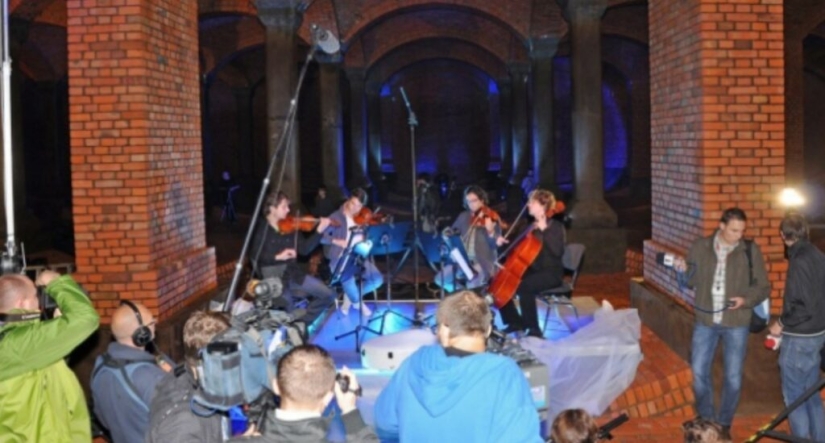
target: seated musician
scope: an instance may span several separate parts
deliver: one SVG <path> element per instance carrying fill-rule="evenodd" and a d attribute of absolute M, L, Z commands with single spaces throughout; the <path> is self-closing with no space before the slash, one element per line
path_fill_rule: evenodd
<path fill-rule="evenodd" d="M 494 273 L 497 256 L 496 245 L 496 240 L 501 234 L 500 224 L 492 219 L 499 216 L 487 206 L 487 193 L 480 186 L 470 185 L 464 191 L 464 206 L 466 210 L 460 213 L 452 225 L 453 235 L 459 235 L 462 241 L 475 274 L 471 280 L 467 281 L 465 287 L 469 289 L 476 288 L 484 285 Z M 458 289 L 456 266 L 448 264 L 436 276 L 435 283 L 448 292 L 453 292 Z"/>
<path fill-rule="evenodd" d="M 338 268 L 339 261 L 347 250 L 348 246 L 354 246 L 365 240 L 364 230 L 359 230 L 355 218 L 367 202 L 367 194 L 362 188 L 355 188 L 339 209 L 330 215 L 333 226 L 328 227 L 321 241 L 324 245 L 329 245 L 325 253 L 330 262 L 330 267 L 334 274 Z M 345 296 L 341 309 L 342 315 L 347 315 L 350 307 L 360 308 L 363 315 L 370 316 L 371 312 L 365 303 L 361 303 L 361 295 L 374 291 L 383 284 L 383 277 L 371 258 L 362 261 L 363 267 L 360 277 L 362 282 L 357 281 L 359 276 L 355 275 L 342 281 L 342 285 Z"/>
<path fill-rule="evenodd" d="M 500 307 L 500 311 L 503 322 L 507 324 L 506 333 L 526 330 L 527 335 L 544 338 L 539 325 L 536 301 L 537 294 L 544 290 L 555 288 L 562 283 L 563 271 L 562 258 L 565 246 L 565 231 L 562 223 L 552 218 L 547 218 L 548 210 L 554 208 L 556 201 L 554 195 L 548 190 L 538 189 L 531 192 L 527 205 L 528 212 L 534 220 L 527 228 L 529 232 L 525 235 L 532 235 L 541 242 L 539 253 L 525 271 L 516 290 L 520 303 L 521 315 L 514 305 L 514 298 L 509 300 L 506 304 Z M 500 236 L 497 240 L 499 247 L 508 241 Z"/>
<path fill-rule="evenodd" d="M 253 245 L 252 261 L 257 273 L 256 277 L 281 277 L 284 288 L 284 299 L 291 303 L 287 308 L 291 310 L 291 304 L 295 299 L 311 296 L 305 315 L 297 320 L 305 322 L 307 327 L 324 312 L 334 301 L 337 294 L 320 280 L 304 272 L 297 262 L 297 255 L 307 255 L 318 246 L 323 231 L 330 225 L 329 218 L 320 218 L 312 235 L 307 238 L 301 232 L 286 233 L 283 227 L 290 211 L 288 196 L 279 192 L 270 194 L 266 199 L 264 209 L 265 221 L 258 229 Z"/>

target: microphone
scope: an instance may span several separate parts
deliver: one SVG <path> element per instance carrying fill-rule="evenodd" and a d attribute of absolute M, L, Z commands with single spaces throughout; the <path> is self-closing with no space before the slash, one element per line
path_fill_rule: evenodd
<path fill-rule="evenodd" d="M 340 52 L 340 41 L 328 30 L 321 28 L 316 24 L 312 24 L 310 27 L 313 43 L 315 45 L 323 52 L 330 54 L 334 54 Z"/>
<path fill-rule="evenodd" d="M 410 106 L 411 108 L 410 103 L 406 94 L 403 86 L 399 88 L 406 106 L 409 110 Z"/>

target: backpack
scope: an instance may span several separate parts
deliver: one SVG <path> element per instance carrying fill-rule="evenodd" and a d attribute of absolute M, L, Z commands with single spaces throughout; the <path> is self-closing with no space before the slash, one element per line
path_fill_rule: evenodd
<path fill-rule="evenodd" d="M 770 296 L 761 303 L 753 308 L 753 310 L 749 327 L 750 333 L 757 334 L 762 333 L 767 327 L 770 316 Z M 748 261 L 749 281 L 749 285 L 753 285 L 756 283 L 753 275 L 752 248 L 753 240 L 749 240 L 745 239 L 745 251 Z"/>
<path fill-rule="evenodd" d="M 94 380 L 101 372 L 106 371 L 111 372 L 123 387 L 130 398 L 148 412 L 150 406 L 144 402 L 132 380 L 132 375 L 137 368 L 145 365 L 154 366 L 154 362 L 115 359 L 106 352 L 101 355 L 101 364 L 94 368 L 91 379 L 91 383 L 94 384 Z"/>

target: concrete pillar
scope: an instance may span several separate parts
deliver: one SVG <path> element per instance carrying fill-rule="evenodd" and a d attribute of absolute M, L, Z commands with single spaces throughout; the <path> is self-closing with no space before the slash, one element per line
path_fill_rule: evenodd
<path fill-rule="evenodd" d="M 503 182 L 507 183 L 512 175 L 513 147 L 512 103 L 512 82 L 510 77 L 499 79 L 498 84 L 500 95 L 500 130 L 501 142 L 500 146 L 501 152 L 501 163 L 499 177 Z"/>
<path fill-rule="evenodd" d="M 367 126 L 367 111 L 365 91 L 365 70 L 361 68 L 346 69 L 346 74 L 349 81 L 350 105 L 349 113 L 350 117 L 350 132 L 351 138 L 349 154 L 349 170 L 348 181 L 360 185 L 368 184 Z"/>
<path fill-rule="evenodd" d="M 556 167 L 555 142 L 553 120 L 553 59 L 558 46 L 558 37 L 545 37 L 533 40 L 533 49 L 531 53 L 532 65 L 532 111 L 531 116 L 532 126 L 533 170 L 535 181 L 540 188 L 556 191 Z"/>
<path fill-rule="evenodd" d="M 513 186 L 520 186 L 529 166 L 529 160 L 531 148 L 530 143 L 530 122 L 528 118 L 528 88 L 530 77 L 530 65 L 518 63 L 508 65 L 512 80 L 512 133 L 513 173 L 509 182 Z"/>
<path fill-rule="evenodd" d="M 266 78 L 267 108 L 267 128 L 268 152 L 267 159 L 271 158 L 280 140 L 294 91 L 296 76 L 294 60 L 295 48 L 295 35 L 302 19 L 302 13 L 298 11 L 302 0 L 257 0 L 258 17 L 265 27 Z M 286 152 L 279 154 L 286 157 L 285 163 L 279 160 L 277 164 L 283 164 L 285 169 L 282 190 L 294 201 L 300 201 L 300 161 L 297 128 L 291 128 L 292 139 L 283 145 Z M 272 178 L 276 180 L 280 171 L 276 169 Z"/>
<path fill-rule="evenodd" d="M 604 164 L 602 108 L 602 71 L 600 22 L 607 6 L 607 0 L 571 0 L 566 6 L 565 11 L 570 24 L 571 46 L 571 63 L 573 106 L 572 125 L 574 157 L 574 165 L 575 201 L 570 214 L 573 219 L 573 226 L 580 228 L 607 228 L 617 226 L 617 216 L 604 199 Z"/>
<path fill-rule="evenodd" d="M 332 198 L 337 199 L 343 197 L 343 131 L 340 88 L 341 76 L 341 56 L 337 54 L 332 56 L 324 55 L 319 57 L 320 71 L 319 83 L 320 89 L 321 113 L 321 137 L 322 169 L 323 182 Z"/>

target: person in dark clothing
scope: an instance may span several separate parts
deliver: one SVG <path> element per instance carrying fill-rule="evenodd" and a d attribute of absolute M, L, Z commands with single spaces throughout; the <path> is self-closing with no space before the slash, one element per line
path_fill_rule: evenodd
<path fill-rule="evenodd" d="M 320 218 L 314 233 L 308 238 L 298 232 L 289 234 L 281 232 L 278 223 L 288 218 L 290 201 L 284 193 L 278 193 L 268 196 L 265 207 L 266 221 L 259 227 L 254 244 L 256 249 L 252 257 L 252 261 L 259 277 L 281 277 L 285 287 L 284 295 L 286 300 L 293 301 L 299 298 L 312 297 L 306 309 L 306 314 L 295 320 L 304 322 L 308 326 L 324 312 L 334 301 L 336 293 L 319 279 L 305 273 L 296 260 L 298 255 L 307 255 L 318 246 L 321 239 L 320 235 L 330 224 L 329 218 Z"/>
<path fill-rule="evenodd" d="M 783 311 L 777 322 L 771 325 L 770 332 L 775 335 L 782 335 L 779 361 L 783 394 L 786 406 L 794 402 L 807 390 L 818 383 L 821 359 L 820 351 L 825 343 L 825 280 L 825 255 L 808 241 L 808 222 L 799 214 L 788 214 L 780 224 L 780 235 L 786 245 L 789 260 L 783 300 Z M 815 441 L 825 441 L 825 412 L 819 395 L 813 394 L 807 401 L 790 413 L 789 420 L 793 435 Z"/>
<path fill-rule="evenodd" d="M 200 349 L 204 348 L 215 336 L 230 327 L 229 320 L 225 313 L 197 311 L 186 321 L 183 330 L 183 338 L 186 363 L 176 368 L 173 373 L 166 375 L 158 384 L 150 407 L 149 426 L 144 443 L 219 443 L 228 440 L 230 427 L 227 415 L 219 412 L 197 410 L 198 406 L 192 402 L 194 395 L 199 392 L 196 368 L 198 364 Z"/>
<path fill-rule="evenodd" d="M 532 192 L 527 204 L 528 212 L 534 220 L 522 235 L 531 235 L 540 240 L 542 245 L 538 255 L 522 276 L 521 282 L 516 291 L 519 297 L 521 311 L 520 315 L 512 299 L 500 309 L 502 320 L 508 325 L 504 333 L 521 331 L 526 329 L 528 335 L 543 338 L 538 319 L 536 297 L 541 291 L 559 286 L 562 282 L 563 272 L 562 258 L 565 245 L 565 230 L 561 222 L 551 218 L 547 218 L 548 209 L 555 206 L 555 197 L 549 190 L 537 189 Z M 500 246 L 508 242 L 503 237 L 499 237 L 496 242 Z"/>
<path fill-rule="evenodd" d="M 327 217 L 335 211 L 338 205 L 336 203 L 328 194 L 326 186 L 318 186 L 317 194 L 316 194 L 312 210 L 312 214 L 317 217 Z"/>
<path fill-rule="evenodd" d="M 336 371 L 334 363 L 327 351 L 317 345 L 302 345 L 294 348 L 284 355 L 278 362 L 276 376 L 273 380 L 273 391 L 280 396 L 280 407 L 267 415 L 262 434 L 258 434 L 234 440 L 240 442 L 283 442 L 318 443 L 327 442 L 326 436 L 330 426 L 330 420 L 321 416 L 334 396 L 341 410 L 348 443 L 369 442 L 379 442 L 373 430 L 365 424 L 356 406 L 357 379 L 354 374 L 345 367 L 341 371 L 341 376 L 349 378 L 347 392 L 342 391 L 340 384 L 336 382 Z"/>
<path fill-rule="evenodd" d="M 140 303 L 124 300 L 119 308 L 112 314 L 111 329 L 115 341 L 109 344 L 106 352 L 96 359 L 91 379 L 91 388 L 94 404 L 94 414 L 110 433 L 113 443 L 140 443 L 144 441 L 149 419 L 149 407 L 155 394 L 155 387 L 172 368 L 172 363 L 158 359 L 145 349 L 154 337 L 155 321 L 151 312 Z"/>

